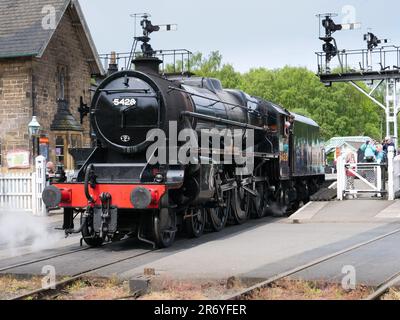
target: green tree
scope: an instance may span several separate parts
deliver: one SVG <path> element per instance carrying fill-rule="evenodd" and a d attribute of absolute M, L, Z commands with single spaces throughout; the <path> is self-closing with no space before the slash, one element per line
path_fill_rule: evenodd
<path fill-rule="evenodd" d="M 305 68 L 287 66 L 280 69 L 271 70 L 264 68 L 256 68 L 242 74 L 236 71 L 232 65 L 223 63 L 222 56 L 217 50 L 205 56 L 201 53 L 194 54 L 191 60 L 190 68 L 197 76 L 217 78 L 221 80 L 222 84 L 225 88 L 240 89 L 251 95 L 259 97 L 276 103 L 291 111 L 314 119 L 321 127 L 321 131 L 325 139 L 329 139 L 335 136 L 344 136 L 367 135 L 377 139 L 383 139 L 382 129 L 384 122 L 384 114 L 381 109 L 361 93 L 348 84 L 340 83 L 327 88 L 312 71 Z M 378 99 L 383 99 L 383 91 L 378 90 L 376 94 Z M 367 90 L 367 85 L 359 84 Z M 171 70 L 171 65 L 166 68 Z"/>

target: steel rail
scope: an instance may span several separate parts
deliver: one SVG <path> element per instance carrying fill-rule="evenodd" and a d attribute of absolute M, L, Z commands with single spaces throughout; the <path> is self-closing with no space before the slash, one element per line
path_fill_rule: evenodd
<path fill-rule="evenodd" d="M 16 296 L 7 300 L 22 300 L 27 298 L 31 298 L 37 296 L 44 295 L 50 291 L 56 291 L 61 289 L 68 285 L 77 281 L 95 271 L 97 271 L 110 266 L 123 262 L 136 258 L 146 255 L 153 252 L 157 251 L 159 250 L 149 250 L 142 253 L 123 258 L 100 266 L 85 270 L 75 274 L 66 280 L 60 281 L 55 284 L 56 289 L 48 288 L 43 288 L 31 291 L 18 296 Z"/>
<path fill-rule="evenodd" d="M 17 264 L 1 268 L 0 267 L 0 272 L 3 272 L 8 270 L 33 264 L 56 258 L 61 257 L 79 252 L 88 250 L 94 248 L 88 247 L 84 248 L 83 248 L 66 252 L 52 255 L 53 256 L 48 256 L 34 260 L 31 260 L 27 261 Z"/>
<path fill-rule="evenodd" d="M 239 292 L 233 295 L 227 297 L 223 300 L 239 300 L 248 296 L 255 292 L 257 290 L 262 289 L 277 281 L 281 280 L 297 273 L 305 270 L 322 263 L 347 253 L 368 245 L 384 239 L 394 235 L 400 232 L 400 228 L 393 231 L 383 235 L 379 236 L 367 241 L 354 245 L 350 247 L 336 252 L 320 258 L 300 266 L 294 268 L 282 273 L 276 275 L 264 281 L 254 285 Z M 399 276 L 399 282 L 400 280 L 400 274 Z"/>
<path fill-rule="evenodd" d="M 378 286 L 376 290 L 364 300 L 370 300 L 370 301 L 374 300 L 378 300 L 390 289 L 394 287 L 400 283 L 400 272 L 399 272 L 394 275 Z"/>

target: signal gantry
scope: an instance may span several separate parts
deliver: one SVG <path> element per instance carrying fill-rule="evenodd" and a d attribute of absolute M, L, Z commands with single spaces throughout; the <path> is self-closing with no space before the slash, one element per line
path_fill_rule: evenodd
<path fill-rule="evenodd" d="M 335 32 L 343 30 L 355 30 L 361 27 L 361 23 L 339 24 L 335 23 L 333 19 L 337 14 L 326 13 L 317 15 L 320 22 L 320 32 L 319 39 L 323 41 L 322 52 L 317 52 L 318 64 L 318 75 L 322 83 L 329 87 L 334 83 L 348 83 L 366 96 L 385 111 L 386 119 L 386 136 L 390 137 L 394 140 L 397 148 L 398 142 L 398 121 L 397 117 L 400 110 L 400 94 L 399 90 L 400 72 L 400 46 L 384 46 L 389 42 L 388 39 L 381 39 L 371 32 L 366 33 L 363 38 L 366 43 L 366 49 L 348 50 L 339 50 L 336 39 L 332 36 Z M 372 95 L 384 84 L 385 100 L 382 102 Z M 332 68 L 332 61 L 336 58 L 340 64 Z M 369 90 L 365 89 L 365 86 L 361 86 L 358 82 L 364 82 L 368 84 Z M 322 27 L 326 33 L 322 35 Z"/>

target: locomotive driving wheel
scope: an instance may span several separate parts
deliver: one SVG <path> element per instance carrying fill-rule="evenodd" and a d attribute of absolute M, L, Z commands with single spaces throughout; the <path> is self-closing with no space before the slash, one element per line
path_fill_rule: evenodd
<path fill-rule="evenodd" d="M 233 189 L 232 194 L 232 198 L 231 202 L 232 204 L 231 217 L 234 223 L 240 225 L 247 221 L 250 217 L 250 207 L 251 195 L 245 189 L 240 186 L 236 187 L 238 188 Z"/>
<path fill-rule="evenodd" d="M 207 209 L 208 213 L 208 220 L 210 224 L 213 231 L 218 232 L 225 228 L 229 217 L 231 213 L 231 207 L 232 191 L 222 191 L 220 187 L 225 183 L 226 183 L 226 179 L 221 179 L 221 175 L 219 173 L 214 181 L 216 181 L 217 191 L 216 198 L 219 203 L 218 207 L 212 208 Z"/>
<path fill-rule="evenodd" d="M 289 197 L 287 190 L 283 188 L 280 188 L 277 193 L 277 198 L 278 210 L 280 210 L 273 215 L 278 216 L 285 216 L 287 213 L 289 206 L 290 206 Z"/>
<path fill-rule="evenodd" d="M 167 208 L 164 208 L 160 210 L 153 213 L 153 221 L 154 237 L 157 248 L 168 248 L 174 243 L 175 237 L 177 231 L 176 226 L 176 213 L 171 210 Z"/>
<path fill-rule="evenodd" d="M 255 187 L 256 193 L 257 191 L 257 196 L 252 196 L 251 203 L 251 213 L 252 217 L 256 219 L 260 219 L 264 217 L 266 213 L 266 209 L 268 202 L 268 196 L 266 193 L 266 184 L 264 183 L 256 183 Z"/>
<path fill-rule="evenodd" d="M 207 220 L 206 210 L 202 208 L 192 208 L 187 210 L 185 218 L 185 227 L 187 234 L 190 238 L 198 238 L 202 236 L 204 232 L 205 227 Z"/>

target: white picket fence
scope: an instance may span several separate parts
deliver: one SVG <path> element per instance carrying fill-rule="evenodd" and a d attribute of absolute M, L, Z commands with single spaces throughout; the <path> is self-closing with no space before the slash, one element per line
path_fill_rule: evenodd
<path fill-rule="evenodd" d="M 35 165 L 35 172 L 31 173 L 14 173 L 0 174 L 0 208 L 20 210 L 32 212 L 35 215 L 42 216 L 47 214 L 47 211 L 41 197 L 43 191 L 46 185 L 46 161 L 44 157 L 40 156 L 36 158 Z"/>
<path fill-rule="evenodd" d="M 7 207 L 13 209 L 21 209 L 31 211 L 33 203 L 32 202 L 32 184 L 33 174 L 21 174 L 16 173 L 10 174 L 0 175 L 0 207 Z"/>

